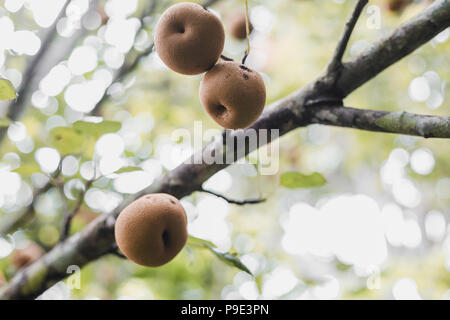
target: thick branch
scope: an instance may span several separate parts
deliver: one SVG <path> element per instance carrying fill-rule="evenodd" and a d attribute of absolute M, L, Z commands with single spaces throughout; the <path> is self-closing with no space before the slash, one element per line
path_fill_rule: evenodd
<path fill-rule="evenodd" d="M 83 231 L 72 236 L 57 246 L 35 263 L 24 269 L 15 276 L 8 285 L 0 289 L 0 298 L 5 299 L 32 298 L 37 296 L 56 282 L 66 277 L 66 268 L 70 265 L 76 264 L 80 267 L 110 252 L 114 245 L 114 227 L 115 219 L 123 207 L 127 205 L 128 200 L 111 213 L 102 215 L 87 226 Z M 450 22 L 450 0 L 441 0 L 436 2 L 414 19 L 396 30 L 391 36 L 375 44 L 353 60 L 344 64 L 339 76 L 334 84 L 342 96 L 345 96 L 395 62 L 414 50 L 449 26 Z M 327 87 L 330 74 L 324 74 L 311 84 L 278 101 L 268 108 L 251 128 L 244 130 L 231 131 L 232 136 L 244 135 L 252 129 L 279 129 L 280 136 L 296 128 L 312 123 L 314 108 L 319 112 L 327 109 L 318 105 L 311 107 L 306 107 L 311 99 L 318 99 L 322 95 L 333 91 L 334 87 Z M 226 164 L 185 164 L 179 166 L 154 183 L 141 193 L 137 194 L 133 198 L 149 193 L 159 192 L 172 194 L 178 198 L 183 197 L 199 189 L 206 180 L 214 174 L 227 166 Z M 251 146 L 245 149 L 247 153 L 253 151 L 257 146 Z M 370 129 L 370 125 L 366 128 L 361 124 L 361 129 Z M 344 109 L 356 113 L 354 109 Z M 355 121 L 346 121 L 349 125 Z M 324 117 L 327 121 L 331 121 L 328 117 Z"/>

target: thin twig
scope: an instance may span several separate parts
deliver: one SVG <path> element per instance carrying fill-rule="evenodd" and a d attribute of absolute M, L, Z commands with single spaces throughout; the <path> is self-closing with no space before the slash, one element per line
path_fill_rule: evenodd
<path fill-rule="evenodd" d="M 359 0 L 355 7 L 350 17 L 346 23 L 344 30 L 338 43 L 333 56 L 328 66 L 328 72 L 336 70 L 342 63 L 342 59 L 348 44 L 351 35 L 355 27 L 357 21 L 361 14 L 364 7 L 368 2 L 368 0 Z"/>
<path fill-rule="evenodd" d="M 142 59 L 152 53 L 154 49 L 154 43 L 151 43 L 148 48 L 141 52 L 129 63 L 122 66 L 115 75 L 111 85 L 119 81 L 123 80 L 126 76 L 135 71 L 139 64 Z M 98 116 L 100 115 L 103 104 L 110 98 L 106 89 L 102 97 L 91 112 L 91 115 Z M 138 32 L 145 28 L 144 23 L 144 18 L 152 14 L 156 8 L 156 1 L 152 0 L 152 1 L 147 10 L 144 10 L 143 14 L 140 16 L 141 26 Z M 206 8 L 217 2 L 218 0 L 208 1 L 203 5 Z"/>
<path fill-rule="evenodd" d="M 142 58 L 148 55 L 152 52 L 154 48 L 153 42 L 146 50 L 138 54 L 134 60 L 130 63 L 122 66 L 116 74 L 112 83 L 112 84 L 116 83 L 135 70 L 139 64 Z M 103 104 L 108 100 L 109 96 L 107 92 L 109 90 L 105 90 L 105 91 L 102 97 L 91 112 L 91 115 L 98 116 L 100 115 Z"/>
<path fill-rule="evenodd" d="M 58 281 L 67 277 L 66 267 L 75 264 L 81 267 L 94 260 L 99 258 L 111 249 L 114 242 L 114 224 L 108 222 L 113 218 L 117 216 L 126 202 L 111 212 L 102 215 L 92 222 L 80 233 L 74 235 L 52 250 L 28 267 L 24 268 L 13 277 L 6 286 L 0 287 L 0 299 L 30 299 L 36 297 Z M 347 95 L 405 56 L 425 43 L 450 26 L 450 4 L 448 0 L 437 0 L 417 16 L 396 29 L 391 35 L 375 43 L 345 66 L 335 85 Z M 309 112 L 314 112 L 314 108 L 305 109 L 305 102 L 308 98 L 323 94 L 322 88 L 317 85 L 317 80 L 276 102 L 247 130 L 272 129 L 279 128 L 281 136 L 295 129 L 310 124 L 311 120 L 306 117 Z M 166 174 L 140 193 L 133 195 L 133 198 L 150 193 L 169 193 L 179 198 L 186 196 L 197 190 L 197 186 L 228 165 L 214 163 L 212 164 L 183 164 Z M 443 131 L 450 132 L 450 125 L 441 127 Z M 382 120 L 378 125 L 387 125 L 383 122 L 392 118 Z M 334 108 L 340 112 L 344 112 L 342 108 Z M 360 125 L 359 119 L 355 124 Z M 248 152 L 254 151 L 251 147 Z"/>
<path fill-rule="evenodd" d="M 31 221 L 34 216 L 35 212 L 33 204 L 36 198 L 47 192 L 52 186 L 52 184 L 48 183 L 43 187 L 38 189 L 33 192 L 33 203 L 29 205 L 23 210 L 12 215 L 7 215 L 2 218 L 0 228 L 0 235 L 5 235 L 12 232 L 16 231 L 19 227 L 23 227 L 27 222 Z"/>
<path fill-rule="evenodd" d="M 256 199 L 238 200 L 233 200 L 228 198 L 223 195 L 217 193 L 210 190 L 206 190 L 202 188 L 201 188 L 197 191 L 208 193 L 220 198 L 224 199 L 226 201 L 231 204 L 241 205 L 252 204 L 256 204 L 261 203 L 266 201 L 267 200 L 263 198 L 261 199 Z"/>
<path fill-rule="evenodd" d="M 248 5 L 248 0 L 245 0 L 245 15 L 246 33 L 247 48 L 244 55 L 244 56 L 242 60 L 242 64 L 244 65 L 247 58 L 250 53 L 251 48 L 250 45 L 250 38 L 249 40 L 250 28 L 249 14 Z"/>
<path fill-rule="evenodd" d="M 221 55 L 220 58 L 225 61 L 235 61 L 233 59 L 228 57 L 224 55 Z"/>

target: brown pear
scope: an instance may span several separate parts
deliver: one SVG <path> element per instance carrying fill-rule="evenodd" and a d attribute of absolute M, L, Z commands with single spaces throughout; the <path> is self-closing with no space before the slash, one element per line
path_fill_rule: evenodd
<path fill-rule="evenodd" d="M 157 53 L 163 62 L 171 69 L 179 73 L 187 75 L 193 75 L 205 72 L 213 66 L 218 60 L 224 48 L 225 33 L 221 22 L 215 15 L 203 7 L 194 3 L 183 2 L 169 7 L 162 15 L 157 24 L 155 30 L 155 45 Z"/>
<path fill-rule="evenodd" d="M 127 258 L 140 265 L 154 267 L 163 265 L 173 259 L 184 246 L 187 240 L 187 219 L 185 211 L 178 199 L 168 194 L 149 194 L 138 199 L 127 206 L 120 214 L 117 219 L 115 226 L 115 238 L 119 248 Z"/>
<path fill-rule="evenodd" d="M 255 122 L 261 114 L 265 105 L 266 93 L 264 82 L 260 74 L 239 63 L 232 61 L 224 61 L 215 65 L 214 68 L 207 72 L 201 82 L 199 92 L 200 100 L 203 106 L 211 117 L 221 126 L 228 129 L 233 129 L 246 128 Z"/>

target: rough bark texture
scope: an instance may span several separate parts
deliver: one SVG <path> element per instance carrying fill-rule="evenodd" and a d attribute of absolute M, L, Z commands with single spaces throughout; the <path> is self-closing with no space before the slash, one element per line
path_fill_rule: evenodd
<path fill-rule="evenodd" d="M 29 90 L 35 79 L 36 72 L 40 71 L 39 69 L 40 63 L 49 50 L 57 32 L 57 24 L 60 19 L 65 16 L 66 9 L 70 3 L 70 1 L 66 1 L 66 2 L 55 20 L 48 31 L 46 31 L 43 37 L 40 48 L 36 54 L 30 58 L 23 76 L 23 80 L 17 94 L 17 98 L 10 104 L 7 115 L 8 118 L 14 121 L 18 119 L 25 109 L 27 99 L 30 97 L 31 90 Z M 7 127 L 2 127 L 0 130 L 0 143 L 3 139 L 7 131 Z"/>
<path fill-rule="evenodd" d="M 450 25 L 450 0 L 441 0 L 434 3 L 414 19 L 395 30 L 392 35 L 374 44 L 358 57 L 324 74 L 312 83 L 269 106 L 260 118 L 251 128 L 256 129 L 280 129 L 280 136 L 299 127 L 314 123 L 356 128 L 366 130 L 418 135 L 425 137 L 450 137 L 450 121 L 448 117 L 423 116 L 406 113 L 392 113 L 340 107 L 338 102 L 344 97 L 373 77 L 435 36 Z M 0 299 L 27 299 L 34 298 L 55 283 L 67 276 L 66 270 L 68 266 L 76 264 L 80 267 L 110 252 L 114 247 L 114 227 L 115 219 L 125 205 L 142 194 L 158 192 L 171 194 L 179 198 L 201 189 L 201 184 L 215 173 L 227 166 L 223 164 L 204 164 L 182 164 L 164 176 L 142 192 L 133 196 L 112 212 L 101 216 L 94 221 L 81 232 L 72 236 L 57 246 L 35 263 L 19 272 L 0 292 Z M 235 136 L 245 135 L 247 129 L 223 133 Z M 248 146 L 246 153 L 252 151 L 257 146 Z"/>

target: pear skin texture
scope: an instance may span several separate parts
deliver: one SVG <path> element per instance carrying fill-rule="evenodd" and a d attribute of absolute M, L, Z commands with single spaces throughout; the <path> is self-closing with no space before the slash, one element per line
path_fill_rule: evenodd
<path fill-rule="evenodd" d="M 176 72 L 186 75 L 193 75 L 203 73 L 212 68 L 219 58 L 223 51 L 225 38 L 225 33 L 221 22 L 214 14 L 197 4 L 193 3 L 183 2 L 170 7 L 163 13 L 156 26 L 155 31 L 155 47 L 158 54 L 162 61 L 171 69 Z"/>
<path fill-rule="evenodd" d="M 239 13 L 235 15 L 230 19 L 230 26 L 229 31 L 232 36 L 237 39 L 240 40 L 246 39 L 247 34 L 246 33 L 246 15 L 243 13 Z M 249 29 L 250 33 L 252 32 L 253 28 L 252 24 L 250 22 Z"/>
<path fill-rule="evenodd" d="M 164 265 L 174 258 L 185 245 L 188 237 L 187 228 L 187 219 L 185 211 L 178 199 L 168 194 L 150 194 L 142 197 L 129 204 L 120 214 L 117 219 L 115 226 L 115 236 L 116 242 L 119 248 L 126 257 L 137 264 L 144 266 L 153 267 Z"/>
<path fill-rule="evenodd" d="M 30 242 L 25 248 L 17 250 L 15 250 L 12 256 L 12 262 L 14 266 L 18 269 L 20 269 L 29 265 L 41 257 L 44 253 L 43 249 L 40 246 L 33 242 Z"/>
<path fill-rule="evenodd" d="M 200 101 L 207 112 L 218 124 L 227 129 L 240 129 L 248 127 L 256 121 L 261 114 L 264 108 L 266 99 L 266 91 L 264 81 L 258 72 L 250 69 L 243 65 L 233 61 L 225 61 L 217 64 L 209 71 L 205 75 L 201 82 L 199 90 Z"/>

